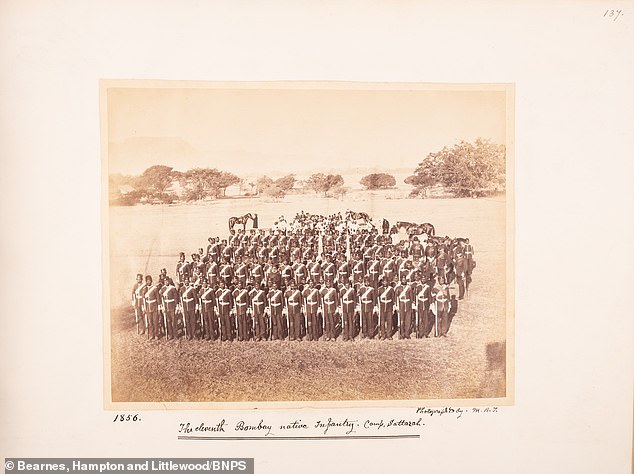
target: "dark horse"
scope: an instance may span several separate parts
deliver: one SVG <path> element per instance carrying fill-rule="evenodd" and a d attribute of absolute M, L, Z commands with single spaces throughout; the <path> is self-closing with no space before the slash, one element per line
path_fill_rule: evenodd
<path fill-rule="evenodd" d="M 395 225 L 390 229 L 390 234 L 396 234 L 403 229 L 408 235 L 410 238 L 414 235 L 426 234 L 428 236 L 435 236 L 435 230 L 434 226 L 430 223 L 416 224 L 411 222 L 401 221 L 397 221 Z"/>
<path fill-rule="evenodd" d="M 229 217 L 229 228 L 231 232 L 236 224 L 243 224 L 243 230 L 246 230 L 246 225 L 249 220 L 251 220 L 253 224 L 253 228 L 256 229 L 258 228 L 258 215 L 255 213 L 248 213 L 243 216 L 237 217 Z"/>
<path fill-rule="evenodd" d="M 429 236 L 434 236 L 435 234 L 435 230 L 434 226 L 430 223 L 424 223 L 419 226 L 419 230 L 423 233 L 428 235 Z"/>

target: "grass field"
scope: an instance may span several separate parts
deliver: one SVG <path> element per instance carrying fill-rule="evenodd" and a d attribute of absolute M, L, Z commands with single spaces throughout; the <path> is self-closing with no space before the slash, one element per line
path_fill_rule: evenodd
<path fill-rule="evenodd" d="M 319 198 L 312 195 L 290 195 L 280 202 L 266 202 L 256 199 L 230 199 L 191 205 L 118 207 L 110 209 L 110 250 L 111 353 L 112 401 L 117 402 L 206 402 L 269 401 L 431 399 L 501 397 L 505 396 L 506 344 L 505 199 L 390 199 L 389 192 L 352 192 L 343 200 Z M 179 252 L 193 253 L 198 247 L 205 247 L 209 236 L 226 236 L 228 217 L 252 211 L 258 212 L 260 227 L 269 227 L 280 214 L 289 218 L 301 210 L 324 215 L 348 209 L 367 212 L 376 219 L 401 220 L 434 223 L 438 235 L 469 237 L 474 247 L 477 265 L 468 297 L 461 301 L 447 338 L 414 340 L 334 342 L 283 341 L 216 343 L 205 341 L 148 341 L 136 333 L 129 297 L 136 273 L 147 273 L 156 276 L 163 266 L 173 276 Z"/>

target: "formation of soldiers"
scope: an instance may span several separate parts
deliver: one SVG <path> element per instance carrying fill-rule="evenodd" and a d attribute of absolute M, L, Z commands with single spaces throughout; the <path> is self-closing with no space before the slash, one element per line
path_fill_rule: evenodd
<path fill-rule="evenodd" d="M 201 248 L 188 259 L 181 251 L 173 279 L 163 268 L 156 281 L 149 275 L 138 274 L 132 293 L 137 332 L 151 338 L 175 339 L 180 337 L 227 341 L 266 340 L 352 340 L 357 338 L 402 339 L 446 336 L 457 309 L 456 296 L 451 294 L 452 284 L 457 284 L 459 301 L 467 295 L 475 262 L 469 239 L 415 235 L 399 240 L 372 227 L 347 226 L 348 215 L 323 216 L 300 212 L 289 224 L 282 216 L 275 224 L 285 223 L 273 229 L 231 230 L 228 238 L 210 237 L 206 250 Z"/>

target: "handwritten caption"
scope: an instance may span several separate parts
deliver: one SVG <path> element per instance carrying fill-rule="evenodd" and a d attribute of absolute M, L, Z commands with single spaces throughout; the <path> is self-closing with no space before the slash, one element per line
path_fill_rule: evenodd
<path fill-rule="evenodd" d="M 441 408 L 419 407 L 410 416 L 365 418 L 339 417 L 330 416 L 309 420 L 295 419 L 275 423 L 262 418 L 257 421 L 240 420 L 231 422 L 224 418 L 213 423 L 197 422 L 184 422 L 179 424 L 178 435 L 204 436 L 224 434 L 234 436 L 258 436 L 267 437 L 280 435 L 285 436 L 295 436 L 303 434 L 326 436 L 335 435 L 339 436 L 343 435 L 352 436 L 360 434 L 385 433 L 391 434 L 417 431 L 424 427 L 426 419 L 443 417 L 459 420 L 469 416 L 479 416 L 498 413 L 498 407 L 483 407 L 465 408 L 445 407 Z"/>

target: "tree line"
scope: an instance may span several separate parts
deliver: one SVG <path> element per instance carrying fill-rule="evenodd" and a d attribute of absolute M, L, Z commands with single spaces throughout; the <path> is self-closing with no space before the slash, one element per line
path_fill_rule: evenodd
<path fill-rule="evenodd" d="M 276 200 L 284 198 L 288 193 L 313 191 L 319 196 L 341 198 L 348 192 L 341 174 L 314 173 L 304 180 L 298 180 L 293 173 L 276 179 L 264 175 L 253 181 L 248 181 L 232 173 L 212 168 L 195 168 L 182 172 L 165 165 L 155 165 L 148 168 L 139 176 L 113 174 L 109 176 L 110 204 L 115 205 L 131 205 L 139 203 L 172 203 L 182 201 L 186 202 L 224 198 L 229 186 L 239 186 L 241 196 L 264 196 Z M 431 188 L 440 186 L 449 194 L 455 197 L 478 197 L 505 191 L 506 150 L 504 146 L 492 143 L 479 137 L 473 144 L 462 140 L 455 145 L 427 155 L 403 182 L 413 187 L 410 197 L 428 197 Z M 372 173 L 363 177 L 360 182 L 366 190 L 390 189 L 396 186 L 395 176 L 385 173 Z"/>
<path fill-rule="evenodd" d="M 254 181 L 247 181 L 232 173 L 212 168 L 196 168 L 181 172 L 165 165 L 153 165 L 137 176 L 114 174 L 109 175 L 109 196 L 111 205 L 133 205 L 139 203 L 166 204 L 225 198 L 229 186 L 239 186 L 240 195 L 249 196 L 265 196 L 276 200 L 284 197 L 295 189 L 297 184 L 301 185 L 301 192 L 312 191 L 325 197 L 343 197 L 348 190 L 343 186 L 344 180 L 340 174 L 315 173 L 305 180 L 297 180 L 293 173 L 277 179 L 263 176 Z"/>

